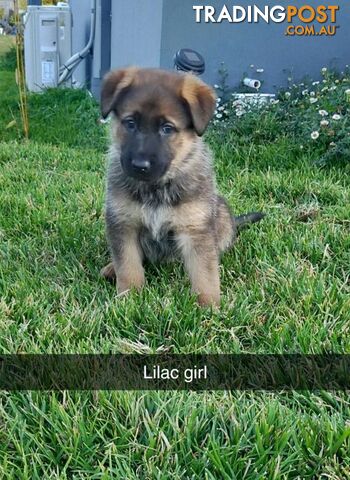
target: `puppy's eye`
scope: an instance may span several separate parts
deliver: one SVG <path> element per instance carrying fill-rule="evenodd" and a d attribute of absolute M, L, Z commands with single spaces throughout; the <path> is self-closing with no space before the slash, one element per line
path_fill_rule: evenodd
<path fill-rule="evenodd" d="M 130 118 L 127 118 L 123 120 L 122 123 L 127 130 L 131 132 L 132 132 L 136 130 L 136 123 L 134 119 Z"/>
<path fill-rule="evenodd" d="M 172 124 L 163 124 L 160 129 L 160 133 L 164 135 L 169 135 L 175 132 L 176 129 L 175 128 Z"/>

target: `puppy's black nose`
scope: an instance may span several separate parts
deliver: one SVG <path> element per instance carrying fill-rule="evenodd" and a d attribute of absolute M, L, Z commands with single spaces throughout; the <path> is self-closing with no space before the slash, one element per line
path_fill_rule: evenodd
<path fill-rule="evenodd" d="M 134 157 L 131 162 L 132 166 L 134 170 L 140 173 L 147 173 L 149 172 L 151 168 L 151 164 L 149 160 L 144 157 Z"/>

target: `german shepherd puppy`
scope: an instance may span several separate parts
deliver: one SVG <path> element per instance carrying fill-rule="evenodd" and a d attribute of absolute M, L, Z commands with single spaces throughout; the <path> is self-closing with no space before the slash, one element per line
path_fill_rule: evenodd
<path fill-rule="evenodd" d="M 220 298 L 219 255 L 233 243 L 239 226 L 260 220 L 264 214 L 256 213 L 233 217 L 225 200 L 217 194 L 210 151 L 201 138 L 215 110 L 216 98 L 213 90 L 194 75 L 158 70 L 132 67 L 109 72 L 105 78 L 102 89 L 101 102 L 102 117 L 106 117 L 112 112 L 112 141 L 107 183 L 106 214 L 107 237 L 113 261 L 100 272 L 105 278 L 117 280 L 117 288 L 120 293 L 135 287 L 140 289 L 145 281 L 143 263 L 144 258 L 154 262 L 182 257 L 194 291 L 201 305 L 219 304 Z"/>

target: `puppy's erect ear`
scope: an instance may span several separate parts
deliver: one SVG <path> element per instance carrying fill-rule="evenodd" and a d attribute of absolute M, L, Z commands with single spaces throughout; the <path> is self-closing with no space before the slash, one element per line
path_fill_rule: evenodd
<path fill-rule="evenodd" d="M 137 69 L 133 67 L 128 67 L 130 68 L 116 70 L 109 72 L 104 78 L 101 93 L 101 111 L 103 118 L 106 118 L 108 115 L 116 105 L 119 96 L 121 92 L 132 84 Z"/>
<path fill-rule="evenodd" d="M 192 74 L 188 74 L 184 78 L 181 94 L 189 106 L 192 118 L 193 125 L 197 134 L 201 136 L 204 132 L 215 110 L 216 102 L 216 96 L 213 89 Z"/>

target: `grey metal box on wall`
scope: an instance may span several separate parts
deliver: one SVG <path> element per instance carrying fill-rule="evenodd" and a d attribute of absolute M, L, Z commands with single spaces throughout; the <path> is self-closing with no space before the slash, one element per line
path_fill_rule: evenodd
<path fill-rule="evenodd" d="M 69 6 L 36 6 L 28 5 L 24 20 L 24 44 L 25 60 L 26 80 L 27 86 L 30 91 L 40 91 L 44 88 L 51 87 L 56 87 L 58 83 L 58 74 L 60 66 L 71 56 L 71 14 Z M 65 86 L 70 86 L 71 82 L 69 80 L 65 82 Z"/>

